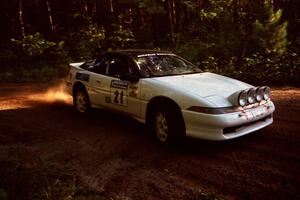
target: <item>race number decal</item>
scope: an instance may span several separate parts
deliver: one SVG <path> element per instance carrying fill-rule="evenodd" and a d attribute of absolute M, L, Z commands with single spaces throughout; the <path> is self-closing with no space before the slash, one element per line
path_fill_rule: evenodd
<path fill-rule="evenodd" d="M 127 100 L 128 82 L 115 80 L 112 80 L 111 85 L 111 103 L 114 104 L 118 105 L 127 106 Z"/>
<path fill-rule="evenodd" d="M 114 93 L 114 102 L 115 104 L 119 104 L 123 105 L 124 103 L 124 91 L 122 91 L 116 90 Z"/>

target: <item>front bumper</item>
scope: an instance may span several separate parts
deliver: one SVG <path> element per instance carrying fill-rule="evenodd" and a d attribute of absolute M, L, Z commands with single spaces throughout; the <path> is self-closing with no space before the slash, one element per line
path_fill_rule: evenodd
<path fill-rule="evenodd" d="M 270 101 L 265 104 L 256 107 L 241 111 L 232 113 L 222 114 L 210 114 L 200 113 L 192 111 L 186 110 L 182 110 L 183 117 L 185 122 L 186 130 L 186 135 L 189 137 L 211 140 L 226 140 L 231 139 L 245 135 L 263 128 L 273 123 L 273 118 L 272 114 L 275 110 L 274 103 Z"/>

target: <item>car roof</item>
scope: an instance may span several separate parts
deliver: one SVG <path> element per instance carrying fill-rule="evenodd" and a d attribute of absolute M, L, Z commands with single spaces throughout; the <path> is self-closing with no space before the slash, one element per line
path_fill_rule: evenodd
<path fill-rule="evenodd" d="M 167 51 L 155 50 L 136 49 L 128 49 L 126 50 L 116 50 L 107 52 L 106 54 L 115 54 L 113 55 L 118 54 L 125 55 L 131 57 L 137 57 L 142 55 L 155 54 L 174 54 L 172 53 Z"/>

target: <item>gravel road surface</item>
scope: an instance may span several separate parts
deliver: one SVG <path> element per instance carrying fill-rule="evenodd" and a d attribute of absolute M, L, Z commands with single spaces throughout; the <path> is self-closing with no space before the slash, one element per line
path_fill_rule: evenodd
<path fill-rule="evenodd" d="M 238 139 L 222 142 L 212 142 L 190 139 L 180 145 L 170 148 L 164 148 L 156 144 L 146 130 L 145 126 L 132 119 L 102 110 L 93 110 L 88 116 L 83 116 L 76 113 L 71 104 L 71 99 L 66 97 L 59 86 L 53 87 L 48 84 L 2 84 L 0 86 L 0 145 L 24 144 L 32 154 L 58 166 L 71 169 L 87 184 L 99 191 L 103 191 L 115 199 L 196 199 L 204 193 L 212 194 L 224 199 L 264 199 L 300 199 L 300 89 L 294 88 L 273 88 L 272 97 L 275 103 L 276 109 L 274 116 L 274 123 L 270 126 L 257 132 Z"/>

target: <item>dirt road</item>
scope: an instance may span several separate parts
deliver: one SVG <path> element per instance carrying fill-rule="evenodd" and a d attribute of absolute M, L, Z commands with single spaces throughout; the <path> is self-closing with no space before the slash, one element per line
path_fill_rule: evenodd
<path fill-rule="evenodd" d="M 85 117 L 77 114 L 73 109 L 68 98 L 56 88 L 49 92 L 49 85 L 37 84 L 20 85 L 16 84 L 0 84 L 0 146 L 18 144 L 23 144 L 31 154 L 60 167 L 72 169 L 83 181 L 99 191 L 103 191 L 115 199 L 196 199 L 204 192 L 212 194 L 225 199 L 300 199 L 300 90 L 293 88 L 274 89 L 273 96 L 276 107 L 273 125 L 255 133 L 235 140 L 220 142 L 211 142 L 189 139 L 183 144 L 175 148 L 163 148 L 157 145 L 146 132 L 145 126 L 129 118 L 101 110 L 95 110 L 89 115 Z"/>

